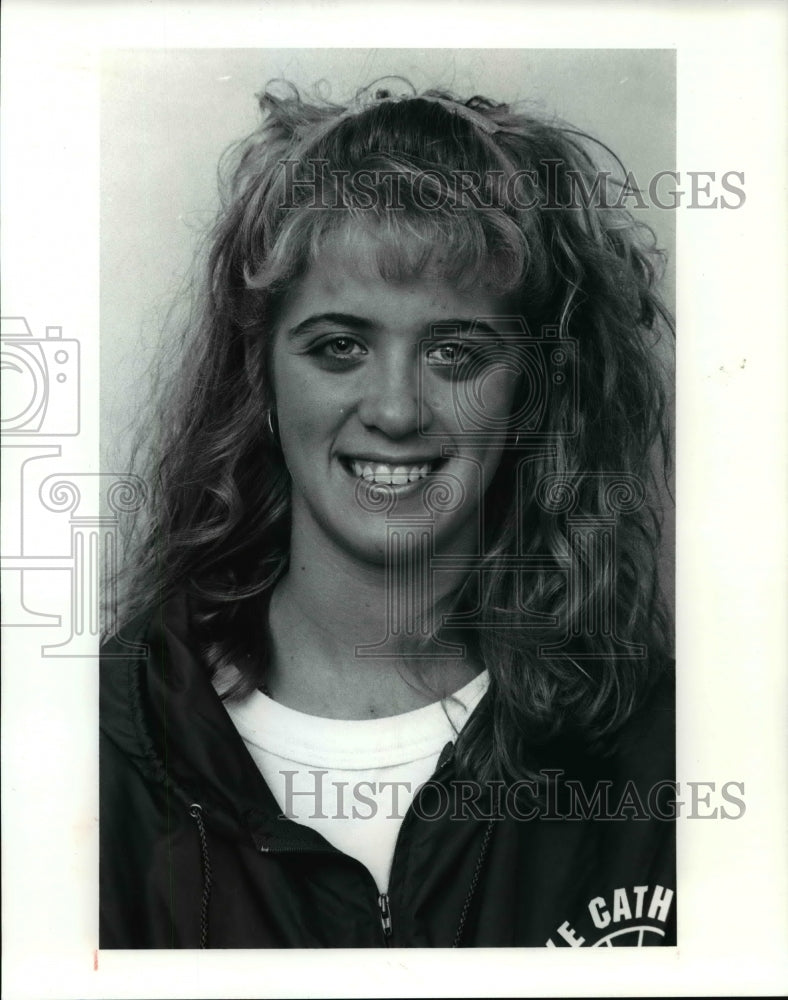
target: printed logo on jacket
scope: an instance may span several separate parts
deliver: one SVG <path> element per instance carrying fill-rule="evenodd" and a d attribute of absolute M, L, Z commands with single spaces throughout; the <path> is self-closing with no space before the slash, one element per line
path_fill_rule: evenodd
<path fill-rule="evenodd" d="M 588 900 L 585 911 L 581 910 L 576 920 L 563 922 L 546 942 L 546 947 L 614 947 L 618 946 L 637 947 L 663 944 L 674 898 L 673 889 L 657 884 L 615 888 L 607 895 L 598 895 Z"/>

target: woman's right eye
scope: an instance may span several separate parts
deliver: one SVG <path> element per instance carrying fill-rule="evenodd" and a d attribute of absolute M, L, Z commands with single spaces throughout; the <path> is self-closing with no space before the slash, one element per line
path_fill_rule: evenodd
<path fill-rule="evenodd" d="M 343 367 L 355 363 L 363 357 L 367 352 L 366 348 L 353 337 L 342 335 L 337 335 L 321 340 L 311 348 L 310 353 L 335 367 Z"/>

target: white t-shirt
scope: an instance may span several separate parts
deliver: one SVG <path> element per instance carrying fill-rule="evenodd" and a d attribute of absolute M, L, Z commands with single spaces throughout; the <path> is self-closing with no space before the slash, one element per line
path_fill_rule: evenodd
<path fill-rule="evenodd" d="M 285 815 L 317 831 L 342 852 L 358 859 L 372 874 L 380 892 L 387 892 L 394 850 L 400 825 L 418 788 L 433 775 L 442 749 L 455 737 L 488 688 L 489 678 L 485 670 L 447 700 L 396 716 L 366 720 L 335 720 L 308 715 L 283 706 L 257 690 L 245 699 L 224 702 L 227 711 Z"/>

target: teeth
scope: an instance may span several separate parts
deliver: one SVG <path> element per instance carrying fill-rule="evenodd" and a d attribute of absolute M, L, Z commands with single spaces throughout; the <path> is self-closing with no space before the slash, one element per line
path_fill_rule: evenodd
<path fill-rule="evenodd" d="M 407 466 L 401 465 L 393 467 L 387 464 L 381 464 L 363 463 L 352 459 L 350 465 L 354 474 L 359 478 L 371 483 L 399 486 L 422 479 L 429 474 L 431 463 Z"/>

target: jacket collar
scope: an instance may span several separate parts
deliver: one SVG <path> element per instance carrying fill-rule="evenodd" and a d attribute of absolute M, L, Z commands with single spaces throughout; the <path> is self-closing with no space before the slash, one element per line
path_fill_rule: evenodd
<path fill-rule="evenodd" d="M 100 724 L 105 733 L 148 778 L 163 785 L 185 805 L 200 804 L 206 822 L 232 837 L 251 838 L 259 849 L 331 849 L 318 833 L 280 816 L 280 808 L 246 748 L 211 683 L 209 672 L 191 633 L 187 600 L 179 595 L 132 628 L 136 638 L 142 642 L 148 653 L 137 657 L 129 656 L 116 638 L 102 650 Z"/>

